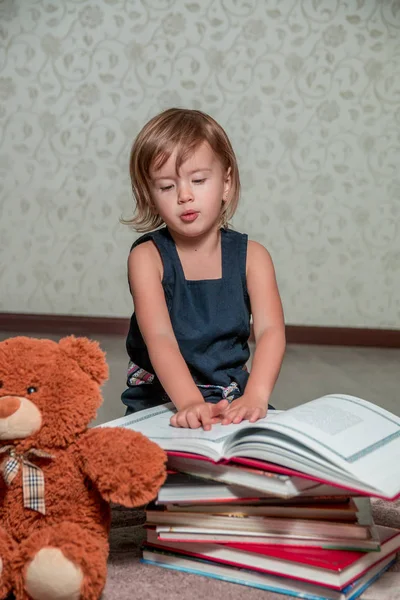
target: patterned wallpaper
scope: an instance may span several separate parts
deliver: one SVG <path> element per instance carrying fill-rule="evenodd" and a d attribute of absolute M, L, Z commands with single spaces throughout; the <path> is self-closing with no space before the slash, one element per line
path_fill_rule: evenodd
<path fill-rule="evenodd" d="M 127 160 L 132 139 L 146 120 L 168 106 L 184 106 L 203 109 L 220 121 L 230 135 L 240 162 L 243 187 L 241 204 L 233 224 L 267 246 L 274 259 L 288 323 L 301 324 L 400 328 L 400 0 L 0 0 L 0 311 L 128 316 L 132 308 L 126 282 L 126 257 L 134 234 L 117 222 L 132 213 Z"/>

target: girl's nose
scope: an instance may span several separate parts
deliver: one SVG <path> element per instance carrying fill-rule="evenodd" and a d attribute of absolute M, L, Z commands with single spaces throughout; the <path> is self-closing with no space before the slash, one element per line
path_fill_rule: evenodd
<path fill-rule="evenodd" d="M 182 204 L 193 200 L 193 194 L 189 186 L 184 188 L 181 188 L 179 191 L 178 200 L 179 204 Z"/>

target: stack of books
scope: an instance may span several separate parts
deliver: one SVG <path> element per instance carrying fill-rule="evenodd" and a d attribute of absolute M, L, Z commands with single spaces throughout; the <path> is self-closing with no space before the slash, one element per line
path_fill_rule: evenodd
<path fill-rule="evenodd" d="M 400 495 L 400 418 L 359 398 L 342 395 L 329 395 L 284 412 L 271 411 L 266 418 L 255 423 L 224 426 L 217 424 L 209 431 L 172 428 L 168 423 L 174 409 L 170 403 L 114 421 L 108 425 L 129 427 L 141 432 L 160 444 L 168 453 L 169 475 L 154 504 L 147 508 L 147 541 L 143 550 L 143 561 L 149 564 L 189 572 L 312 600 L 354 600 L 394 562 L 400 546 L 400 531 L 389 527 L 375 526 L 371 514 L 369 497 L 380 497 L 391 501 Z"/>
<path fill-rule="evenodd" d="M 302 497 L 291 501 L 270 497 L 245 499 L 221 503 L 219 494 L 214 501 L 206 500 L 200 492 L 196 503 L 184 501 L 172 502 L 175 494 L 168 492 L 169 482 L 163 492 L 164 499 L 147 509 L 147 540 L 143 550 L 143 561 L 149 564 L 157 565 L 287 594 L 299 595 L 303 598 L 354 599 L 395 561 L 395 552 L 400 548 L 400 531 L 388 527 L 374 526 L 371 515 L 369 499 L 344 497 Z M 202 490 L 199 481 L 196 488 Z"/>

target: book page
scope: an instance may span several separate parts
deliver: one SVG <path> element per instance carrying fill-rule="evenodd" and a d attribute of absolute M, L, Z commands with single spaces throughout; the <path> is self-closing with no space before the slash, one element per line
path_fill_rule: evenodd
<path fill-rule="evenodd" d="M 339 465 L 344 463 L 353 464 L 364 457 L 379 451 L 396 440 L 400 440 L 400 418 L 373 404 L 352 396 L 337 394 L 332 394 L 293 408 L 281 414 L 278 421 L 269 424 L 271 429 L 285 434 L 325 455 L 331 461 Z"/>
<path fill-rule="evenodd" d="M 373 404 L 356 397 L 338 394 L 332 394 L 299 406 L 280 414 L 277 419 L 268 423 L 268 429 L 279 432 L 320 454 L 323 459 L 336 465 L 359 481 L 365 483 L 389 499 L 400 493 L 400 418 Z"/>
<path fill-rule="evenodd" d="M 176 411 L 173 403 L 167 403 L 155 407 L 131 414 L 101 425 L 101 427 L 125 427 L 141 433 L 159 444 L 163 449 L 197 453 L 202 454 L 216 461 L 223 458 L 225 448 L 230 435 L 248 427 L 249 423 L 245 421 L 238 425 L 228 425 L 214 424 L 210 431 L 205 431 L 201 428 L 195 429 L 177 428 L 170 425 L 170 419 Z M 270 411 L 279 413 L 282 411 Z"/>

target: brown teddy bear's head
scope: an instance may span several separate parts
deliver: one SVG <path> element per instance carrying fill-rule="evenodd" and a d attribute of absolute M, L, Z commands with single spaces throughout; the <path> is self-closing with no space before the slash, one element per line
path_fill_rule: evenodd
<path fill-rule="evenodd" d="M 23 337 L 16 337 L 0 342 L 0 446 L 12 440 L 22 451 L 34 447 L 42 449 L 64 447 L 71 443 L 78 434 L 84 431 L 95 416 L 96 412 L 102 401 L 100 386 L 108 377 L 108 369 L 104 354 L 97 343 L 84 338 L 76 338 L 72 336 L 61 339 L 59 343 L 48 340 Z"/>

